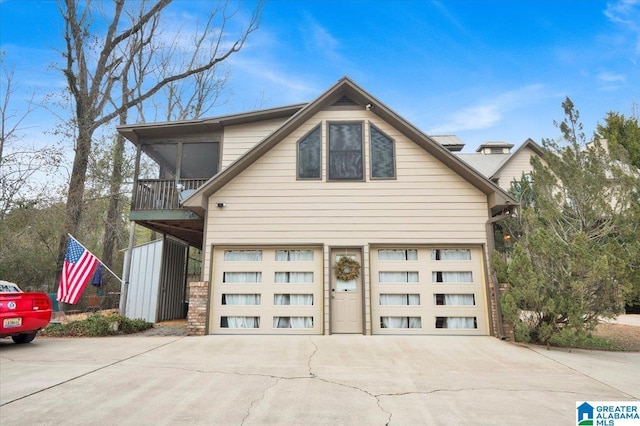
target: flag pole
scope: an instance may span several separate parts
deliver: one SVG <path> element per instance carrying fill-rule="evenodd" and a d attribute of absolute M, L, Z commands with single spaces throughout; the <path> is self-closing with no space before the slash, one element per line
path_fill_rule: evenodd
<path fill-rule="evenodd" d="M 117 275 L 106 265 L 96 256 L 94 255 L 100 264 L 109 272 L 122 283 L 123 280 Z M 74 237 L 69 233 L 68 236 L 78 243 L 83 249 L 92 254 L 88 249 L 84 246 Z"/>

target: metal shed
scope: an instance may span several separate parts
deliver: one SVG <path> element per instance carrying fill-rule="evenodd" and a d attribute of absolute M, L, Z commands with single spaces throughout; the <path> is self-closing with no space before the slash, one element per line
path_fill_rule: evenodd
<path fill-rule="evenodd" d="M 153 323 L 169 320 L 185 318 L 186 312 L 185 291 L 188 245 L 172 238 L 166 237 L 155 241 L 137 246 L 132 249 L 132 255 L 125 316 L 134 319 L 140 318 Z M 125 258 L 125 265 L 128 260 L 128 251 Z"/>

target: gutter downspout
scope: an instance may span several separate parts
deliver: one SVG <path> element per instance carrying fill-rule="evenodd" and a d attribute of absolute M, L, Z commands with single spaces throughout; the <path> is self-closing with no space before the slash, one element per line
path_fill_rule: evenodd
<path fill-rule="evenodd" d="M 498 294 L 499 292 L 498 281 L 497 276 L 491 268 L 491 272 L 490 276 L 494 283 L 494 301 L 496 308 L 496 323 L 498 327 L 498 337 L 502 340 L 506 340 L 502 318 L 502 311 Z M 487 229 L 487 233 L 492 237 L 488 239 L 490 262 L 495 252 L 495 245 L 493 229 L 493 225 L 497 222 L 511 217 L 511 212 L 490 218 L 486 223 Z"/>

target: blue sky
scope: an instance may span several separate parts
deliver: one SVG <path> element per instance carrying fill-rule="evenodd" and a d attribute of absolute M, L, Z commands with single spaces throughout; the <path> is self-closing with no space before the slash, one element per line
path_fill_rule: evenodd
<path fill-rule="evenodd" d="M 483 141 L 507 141 L 518 145 L 530 137 L 536 141 L 561 136 L 552 121 L 563 119 L 561 102 L 568 95 L 579 110 L 588 135 L 610 110 L 630 115 L 634 102 L 640 102 L 640 0 L 583 1 L 543 0 L 477 1 L 467 0 L 443 1 L 416 0 L 322 1 L 269 0 L 265 6 L 262 24 L 243 50 L 229 61 L 229 100 L 208 115 L 217 115 L 310 101 L 345 75 L 425 132 L 432 134 L 457 134 L 466 144 L 465 152 L 473 151 Z M 50 65 L 61 60 L 63 24 L 55 1 L 0 0 L 0 50 L 5 51 L 4 64 L 15 68 L 15 82 L 21 86 L 20 99 L 27 99 L 27 93 L 35 92 L 38 99 L 65 86 L 62 75 Z M 55 112 L 39 110 L 27 125 L 30 138 L 46 140 L 55 120 Z M 204 4 L 193 0 L 177 0 L 170 12 L 184 22 L 195 20 Z M 253 3 L 248 0 L 242 3 L 243 11 L 248 11 Z"/>

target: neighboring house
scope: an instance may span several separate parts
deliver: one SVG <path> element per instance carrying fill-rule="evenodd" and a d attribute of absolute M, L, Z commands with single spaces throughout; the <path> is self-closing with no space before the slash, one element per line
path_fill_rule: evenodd
<path fill-rule="evenodd" d="M 477 148 L 476 153 L 457 153 L 456 155 L 486 177 L 506 191 L 510 191 L 514 181 L 519 181 L 523 176 L 531 173 L 533 169 L 531 162 L 533 155 L 544 159 L 544 152 L 542 148 L 531 139 L 527 139 L 516 151 L 510 152 L 514 145 L 506 142 L 485 142 Z"/>
<path fill-rule="evenodd" d="M 189 311 L 202 316 L 206 334 L 265 334 L 499 334 L 489 261 L 493 245 L 493 224 L 510 213 L 517 203 L 509 194 L 345 76 L 311 103 L 217 118 L 181 122 L 120 126 L 119 131 L 139 148 L 137 171 L 143 170 L 143 154 L 151 160 L 160 179 L 135 179 L 131 220 L 202 249 L 202 277 L 206 303 L 197 313 L 193 302 Z M 356 262 L 350 270 L 345 261 Z"/>

